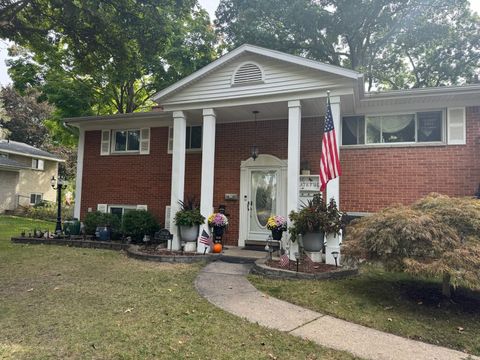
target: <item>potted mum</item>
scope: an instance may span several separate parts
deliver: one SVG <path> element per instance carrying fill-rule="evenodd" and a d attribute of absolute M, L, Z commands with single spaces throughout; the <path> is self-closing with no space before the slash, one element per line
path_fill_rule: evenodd
<path fill-rule="evenodd" d="M 270 216 L 267 222 L 267 229 L 271 231 L 273 240 L 281 240 L 283 232 L 287 230 L 287 220 L 285 217 L 278 215 L 273 215 L 275 216 Z"/>
<path fill-rule="evenodd" d="M 179 201 L 181 208 L 175 215 L 174 222 L 178 226 L 179 230 L 179 234 L 182 240 L 186 242 L 193 242 L 197 240 L 199 233 L 199 225 L 204 223 L 205 217 L 201 215 L 199 207 L 194 198 L 189 198 L 185 201 Z"/>
<path fill-rule="evenodd" d="M 334 199 L 331 199 L 328 205 L 325 204 L 321 194 L 315 194 L 312 200 L 309 200 L 298 212 L 294 211 L 290 213 L 289 217 L 293 224 L 289 229 L 289 232 L 293 242 L 302 234 L 303 246 L 305 251 L 312 252 L 320 252 L 323 248 L 325 234 L 331 234 L 338 235 L 345 225 L 344 217 L 344 213 L 339 211 Z"/>
<path fill-rule="evenodd" d="M 228 224 L 228 220 L 226 216 L 224 214 L 220 213 L 212 213 L 208 218 L 208 223 L 209 227 L 214 229 L 213 230 L 214 234 L 219 237 L 223 236 L 223 235 L 225 228 Z"/>

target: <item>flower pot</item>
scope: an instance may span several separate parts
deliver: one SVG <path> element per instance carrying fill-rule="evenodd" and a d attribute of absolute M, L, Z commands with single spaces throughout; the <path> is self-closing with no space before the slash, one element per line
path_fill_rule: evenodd
<path fill-rule="evenodd" d="M 282 239 L 283 231 L 283 230 L 276 229 L 272 229 L 271 232 L 272 232 L 272 236 L 273 240 L 280 240 Z"/>
<path fill-rule="evenodd" d="M 307 233 L 302 236 L 304 250 L 310 252 L 318 252 L 322 251 L 324 243 L 324 234 L 323 232 L 320 232 L 316 233 Z"/>
<path fill-rule="evenodd" d="M 218 237 L 219 237 L 223 236 L 225 227 L 215 227 L 213 228 L 214 232 L 214 235 Z"/>
<path fill-rule="evenodd" d="M 100 226 L 96 228 L 95 237 L 101 241 L 109 241 L 110 239 L 111 231 L 109 227 L 105 226 Z"/>
<path fill-rule="evenodd" d="M 180 225 L 179 228 L 179 234 L 182 240 L 186 242 L 192 242 L 197 241 L 197 240 L 199 233 L 199 225 L 195 225 L 189 226 Z"/>

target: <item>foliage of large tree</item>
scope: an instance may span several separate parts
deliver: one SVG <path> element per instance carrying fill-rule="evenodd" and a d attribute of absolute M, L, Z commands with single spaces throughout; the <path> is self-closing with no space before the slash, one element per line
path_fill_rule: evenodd
<path fill-rule="evenodd" d="M 344 253 L 347 259 L 364 260 L 383 263 L 387 270 L 405 271 L 414 275 L 436 277 L 443 278 L 443 286 L 442 291 L 444 296 L 450 297 L 450 284 L 465 286 L 476 289 L 480 289 L 480 201 L 472 198 L 452 198 L 436 194 L 432 194 L 408 207 L 404 206 L 395 206 L 384 210 L 355 222 L 349 227 L 348 232 L 344 240 Z"/>
<path fill-rule="evenodd" d="M 67 161 L 60 164 L 60 175 L 70 180 L 75 179 L 76 167 L 76 150 L 66 141 L 56 136 L 62 131 L 52 131 L 51 126 L 57 126 L 56 122 L 50 120 L 56 110 L 52 105 L 45 101 L 39 101 L 40 95 L 36 89 L 32 88 L 26 89 L 22 95 L 12 87 L 8 86 L 0 90 L 0 138 L 7 138 L 11 140 L 25 143 L 55 154 L 60 158 Z"/>
<path fill-rule="evenodd" d="M 365 73 L 370 88 L 375 85 L 380 87 L 403 88 L 445 85 L 472 81 L 475 69 L 480 65 L 480 24 L 478 16 L 472 15 L 467 0 L 292 0 L 221 0 L 217 13 L 216 27 L 225 40 L 227 47 L 234 47 L 246 42 L 276 49 L 337 65 L 345 66 Z"/>
<path fill-rule="evenodd" d="M 20 1 L 10 0 L 1 3 L 9 19 L 3 19 L 4 26 L 0 29 L 0 36 L 11 40 L 29 50 L 32 56 L 11 63 L 11 75 L 20 90 L 27 82 L 47 86 L 41 90 L 50 98 L 60 95 L 62 100 L 65 94 L 80 88 L 94 106 L 93 110 L 99 114 L 133 112 L 149 105 L 149 99 L 157 91 L 211 61 L 215 54 L 213 46 L 216 38 L 205 11 L 197 8 L 196 0 L 118 0 L 114 1 L 38 0 Z"/>
<path fill-rule="evenodd" d="M 38 92 L 34 90 L 30 90 L 22 96 L 11 87 L 6 87 L 0 90 L 0 98 L 3 104 L 4 112 L 0 119 L 0 127 L 8 131 L 8 139 L 15 141 L 23 142 L 36 147 L 42 147 L 48 135 L 48 131 L 43 122 L 50 117 L 53 109 L 48 103 L 37 101 L 38 96 Z"/>

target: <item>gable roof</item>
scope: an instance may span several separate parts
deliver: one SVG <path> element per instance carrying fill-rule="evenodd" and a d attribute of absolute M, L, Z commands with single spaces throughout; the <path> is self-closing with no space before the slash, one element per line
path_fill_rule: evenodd
<path fill-rule="evenodd" d="M 65 162 L 61 159 L 55 155 L 32 146 L 27 144 L 15 141 L 7 140 L 0 140 L 0 152 L 20 155 L 51 160 L 59 162 Z"/>
<path fill-rule="evenodd" d="M 181 89 L 189 85 L 210 73 L 224 64 L 246 53 L 256 54 L 293 64 L 306 67 L 311 69 L 325 72 L 341 76 L 352 79 L 358 79 L 364 75 L 353 70 L 348 69 L 312 60 L 302 57 L 284 53 L 282 52 L 248 44 L 245 44 L 233 50 L 181 80 L 162 90 L 153 96 L 153 100 L 158 102 L 162 99 L 175 93 Z"/>

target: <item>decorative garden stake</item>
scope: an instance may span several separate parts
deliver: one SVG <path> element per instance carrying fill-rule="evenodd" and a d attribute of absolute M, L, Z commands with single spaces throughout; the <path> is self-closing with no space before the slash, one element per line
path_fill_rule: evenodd
<path fill-rule="evenodd" d="M 295 252 L 294 254 L 296 261 L 296 272 L 300 271 L 299 270 L 299 264 L 300 254 L 299 252 Z"/>

